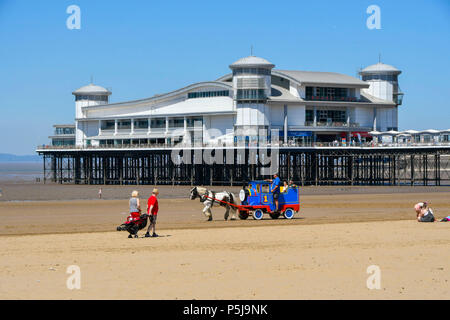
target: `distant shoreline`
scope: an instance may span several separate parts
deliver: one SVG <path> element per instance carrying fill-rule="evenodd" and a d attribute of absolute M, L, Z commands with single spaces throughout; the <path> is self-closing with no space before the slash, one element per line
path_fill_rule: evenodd
<path fill-rule="evenodd" d="M 34 154 L 24 155 L 18 155 L 6 153 L 0 153 L 0 163 L 18 163 L 23 162 L 21 163 L 28 162 L 41 162 L 42 160 L 42 156 Z"/>
<path fill-rule="evenodd" d="M 26 161 L 21 162 L 9 161 L 8 162 L 4 161 L 5 162 L 0 162 L 0 184 L 19 184 L 36 183 L 37 179 L 43 179 L 43 173 L 42 162 Z"/>
<path fill-rule="evenodd" d="M 6 163 L 10 164 L 14 164 L 29 163 L 41 163 L 42 161 L 43 160 L 38 160 L 22 161 L 16 161 L 14 160 L 10 161 L 6 161 L 0 160 L 0 164 Z"/>

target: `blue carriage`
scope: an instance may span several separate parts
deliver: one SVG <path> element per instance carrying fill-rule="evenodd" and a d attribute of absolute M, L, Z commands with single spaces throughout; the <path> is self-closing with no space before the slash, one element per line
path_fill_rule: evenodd
<path fill-rule="evenodd" d="M 273 195 L 270 191 L 270 187 L 271 183 L 266 181 L 252 181 L 240 191 L 239 196 L 241 203 L 239 207 L 239 215 L 240 219 L 247 219 L 250 214 L 257 220 L 262 220 L 264 213 L 269 214 L 272 219 L 277 219 L 282 215 L 287 219 L 292 219 L 296 213 L 300 211 L 299 194 L 299 190 L 298 186 L 292 185 L 285 189 L 281 187 L 279 198 L 279 211 L 276 213 L 276 206 L 274 202 Z"/>

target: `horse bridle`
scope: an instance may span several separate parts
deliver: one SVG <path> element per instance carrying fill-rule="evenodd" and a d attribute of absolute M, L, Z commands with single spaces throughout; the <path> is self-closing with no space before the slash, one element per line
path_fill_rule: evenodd
<path fill-rule="evenodd" d="M 192 197 L 191 195 L 193 201 L 195 199 L 198 197 L 199 197 L 198 190 L 197 192 L 197 187 L 194 187 L 191 191 Z"/>
<path fill-rule="evenodd" d="M 194 187 L 191 191 L 193 194 L 193 199 L 199 198 L 201 203 L 205 202 L 206 201 L 208 197 L 207 198 L 206 194 L 202 195 L 200 195 L 197 189 L 197 187 Z"/>

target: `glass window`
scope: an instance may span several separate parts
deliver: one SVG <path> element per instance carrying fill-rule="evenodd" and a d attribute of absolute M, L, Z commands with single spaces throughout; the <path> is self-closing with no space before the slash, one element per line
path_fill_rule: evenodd
<path fill-rule="evenodd" d="M 102 121 L 102 124 L 101 129 L 104 130 L 111 130 L 115 128 L 115 121 L 113 120 L 105 120 L 107 121 Z"/>
<path fill-rule="evenodd" d="M 153 118 L 155 119 L 151 119 L 151 127 L 154 128 L 160 128 L 158 129 L 164 128 L 166 127 L 165 120 L 165 118 Z"/>
<path fill-rule="evenodd" d="M 56 127 L 54 131 L 55 135 L 64 135 L 75 134 L 75 130 L 74 128 L 64 127 Z"/>
<path fill-rule="evenodd" d="M 188 93 L 188 99 L 199 98 L 212 97 L 225 96 L 229 96 L 229 90 L 224 90 L 222 91 L 217 91 L 199 92 L 192 92 Z"/>
<path fill-rule="evenodd" d="M 314 114 L 313 110 L 306 110 L 305 113 L 305 120 L 309 122 L 313 122 L 314 120 Z"/>
<path fill-rule="evenodd" d="M 148 119 L 137 119 L 135 120 L 134 121 L 134 125 L 135 129 L 147 129 L 148 127 Z"/>
<path fill-rule="evenodd" d="M 271 74 L 271 70 L 267 68 L 235 68 L 233 71 L 233 75 L 251 74 L 262 75 L 269 75 Z"/>
<path fill-rule="evenodd" d="M 196 122 L 200 122 L 200 125 L 204 124 L 203 123 L 203 118 L 201 117 L 190 117 L 188 118 L 187 119 L 187 127 L 191 127 L 191 128 L 195 126 Z"/>
<path fill-rule="evenodd" d="M 262 100 L 266 99 L 265 90 L 263 89 L 238 89 L 237 92 L 237 99 L 240 100 Z"/>
<path fill-rule="evenodd" d="M 349 97 L 349 89 L 347 88 L 325 87 L 306 87 L 306 98 L 308 99 L 331 100 L 341 100 L 345 99 Z"/>
<path fill-rule="evenodd" d="M 317 117 L 317 121 L 320 122 L 346 122 L 346 111 L 342 110 L 318 110 L 316 111 Z M 312 121 L 314 120 L 310 120 L 308 121 Z"/>
<path fill-rule="evenodd" d="M 118 123 L 118 128 L 121 129 L 131 129 L 131 120 L 119 120 Z"/>
<path fill-rule="evenodd" d="M 169 119 L 169 127 L 172 128 L 183 128 L 184 126 L 184 118 L 171 118 L 173 119 Z"/>

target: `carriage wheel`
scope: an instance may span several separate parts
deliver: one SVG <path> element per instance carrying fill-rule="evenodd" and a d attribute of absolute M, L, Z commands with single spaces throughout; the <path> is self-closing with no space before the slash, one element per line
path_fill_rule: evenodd
<path fill-rule="evenodd" d="M 253 218 L 256 220 L 261 220 L 263 217 L 263 211 L 260 209 L 256 209 L 253 213 Z"/>
<path fill-rule="evenodd" d="M 287 219 L 291 219 L 293 218 L 295 213 L 293 209 L 289 208 L 287 209 L 286 209 L 284 213 L 284 217 Z"/>
<path fill-rule="evenodd" d="M 271 213 L 269 214 L 272 219 L 278 219 L 280 215 L 280 213 Z"/>
<path fill-rule="evenodd" d="M 239 218 L 242 220 L 244 220 L 248 218 L 249 217 L 249 213 L 246 211 L 239 211 Z"/>

